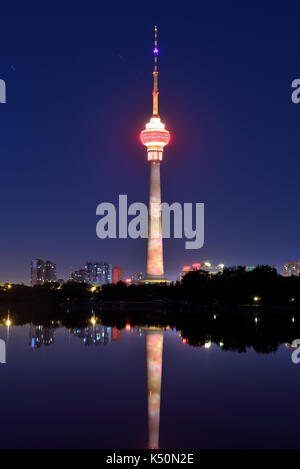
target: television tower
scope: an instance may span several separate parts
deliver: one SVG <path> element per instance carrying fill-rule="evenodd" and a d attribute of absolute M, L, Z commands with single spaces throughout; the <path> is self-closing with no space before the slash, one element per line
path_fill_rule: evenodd
<path fill-rule="evenodd" d="M 154 47 L 153 51 L 154 57 L 153 84 L 153 114 L 145 129 L 140 134 L 140 139 L 147 149 L 148 161 L 150 161 L 150 187 L 148 213 L 148 231 L 147 252 L 146 275 L 143 281 L 147 283 L 164 282 L 168 282 L 164 277 L 163 250 L 162 234 L 161 211 L 161 194 L 160 171 L 160 166 L 163 156 L 163 150 L 170 140 L 170 133 L 165 129 L 165 125 L 161 121 L 158 112 L 158 61 L 157 28 L 155 25 L 154 34 Z"/>

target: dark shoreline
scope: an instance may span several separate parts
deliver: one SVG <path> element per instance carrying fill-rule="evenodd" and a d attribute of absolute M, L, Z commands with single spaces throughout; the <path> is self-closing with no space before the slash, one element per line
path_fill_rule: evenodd
<path fill-rule="evenodd" d="M 181 305 L 186 311 L 178 310 L 178 303 L 162 302 L 77 302 L 73 300 L 65 304 L 53 304 L 22 303 L 6 305 L 0 305 L 0 326 L 5 327 L 7 322 L 9 309 L 10 326 L 25 326 L 31 324 L 51 329 L 65 328 L 70 330 L 77 329 L 86 329 L 91 330 L 95 327 L 114 327 L 120 330 L 127 329 L 128 323 L 131 327 L 146 328 L 172 329 L 178 331 L 182 339 L 190 345 L 198 347 L 204 346 L 207 341 L 222 346 L 223 350 L 245 352 L 251 347 L 258 353 L 273 353 L 283 344 L 290 344 L 296 339 L 300 338 L 300 313 L 299 308 L 234 305 L 229 306 L 221 305 L 205 305 L 187 304 Z"/>
<path fill-rule="evenodd" d="M 300 305 L 296 304 L 291 305 L 261 304 L 206 304 L 183 301 L 158 300 L 148 301 L 143 301 L 139 300 L 133 301 L 126 300 L 102 301 L 92 301 L 71 300 L 71 301 L 62 303 L 48 302 L 22 302 L 6 303 L 0 304 L 0 314 L 2 315 L 10 311 L 18 311 L 23 310 L 28 312 L 31 311 L 55 311 L 63 314 L 67 312 L 74 313 L 85 311 L 86 312 L 92 309 L 98 313 L 102 312 L 121 313 L 138 313 L 142 314 L 147 313 L 162 315 L 169 313 L 188 315 L 197 315 L 203 313 L 248 313 L 250 312 L 274 314 L 283 313 L 300 313 Z"/>

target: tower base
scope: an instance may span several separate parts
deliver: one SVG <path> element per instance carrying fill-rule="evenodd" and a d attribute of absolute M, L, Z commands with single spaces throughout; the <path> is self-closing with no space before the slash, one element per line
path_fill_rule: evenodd
<path fill-rule="evenodd" d="M 139 282 L 142 284 L 168 284 L 172 283 L 172 281 L 167 279 L 163 276 L 147 275 L 147 276 Z"/>

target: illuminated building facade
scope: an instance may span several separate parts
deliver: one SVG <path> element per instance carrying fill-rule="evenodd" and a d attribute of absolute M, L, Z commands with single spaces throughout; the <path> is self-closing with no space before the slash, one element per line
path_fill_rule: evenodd
<path fill-rule="evenodd" d="M 144 281 L 149 283 L 158 282 L 165 282 L 164 275 L 163 250 L 161 214 L 161 195 L 160 166 L 163 156 L 164 147 L 169 143 L 170 137 L 170 133 L 165 129 L 165 125 L 161 121 L 158 112 L 158 97 L 159 93 L 158 88 L 158 55 L 159 51 L 157 45 L 157 27 L 155 27 L 155 37 L 153 53 L 154 57 L 153 84 L 153 114 L 145 129 L 140 134 L 140 139 L 147 149 L 148 160 L 150 163 L 150 185 L 148 215 L 148 233 L 147 250 L 146 273 Z"/>
<path fill-rule="evenodd" d="M 98 284 L 102 285 L 108 283 L 112 283 L 112 265 L 105 262 L 95 262 L 87 261 L 85 265 L 84 269 L 80 269 L 70 274 L 70 279 L 77 282 L 82 283 L 88 283 L 93 285 Z"/>
<path fill-rule="evenodd" d="M 48 260 L 44 263 L 43 274 L 43 281 L 46 282 L 56 282 L 56 264 Z"/>
<path fill-rule="evenodd" d="M 86 282 L 91 284 L 98 283 L 100 284 L 101 276 L 101 264 L 97 262 L 95 262 L 87 261 L 85 265 L 85 270 L 86 274 L 85 275 L 85 280 Z"/>
<path fill-rule="evenodd" d="M 123 277 L 123 268 L 119 266 L 115 266 L 117 267 L 113 267 L 112 276 L 112 283 L 117 283 L 121 281 L 122 281 Z"/>
<path fill-rule="evenodd" d="M 40 259 L 31 259 L 31 284 L 32 286 L 36 285 L 40 285 L 44 283 L 51 282 L 56 282 L 56 266 L 53 262 L 48 260 L 45 262 Z"/>
<path fill-rule="evenodd" d="M 295 275 L 297 275 L 296 276 L 300 274 L 300 261 L 298 260 L 294 260 L 296 261 L 289 261 L 283 264 L 283 276 L 288 277 Z"/>
<path fill-rule="evenodd" d="M 163 339 L 163 331 L 159 329 L 149 329 L 145 330 L 146 344 L 147 380 L 148 406 L 148 445 L 149 449 L 159 449 L 159 436 L 160 414 L 161 391 L 162 369 Z"/>
<path fill-rule="evenodd" d="M 39 348 L 43 345 L 49 346 L 55 342 L 55 329 L 48 328 L 41 325 L 37 325 L 31 324 L 29 330 L 29 346 L 33 349 Z"/>
<path fill-rule="evenodd" d="M 72 273 L 71 274 L 71 280 L 76 282 L 79 283 L 86 283 L 86 271 L 85 269 L 82 269 L 75 271 Z"/>
<path fill-rule="evenodd" d="M 75 329 L 72 331 L 75 336 L 81 339 L 82 343 L 87 346 L 98 345 L 106 345 L 110 343 L 112 339 L 112 332 L 111 327 L 108 327 L 100 325 L 98 326 L 90 326 L 83 329 Z"/>
<path fill-rule="evenodd" d="M 189 272 L 198 271 L 202 271 L 207 272 L 212 275 L 215 274 L 222 272 L 225 266 L 224 264 L 219 264 L 216 266 L 212 266 L 211 262 L 209 261 L 203 261 L 205 262 L 194 263 L 191 265 L 187 265 L 183 266 L 179 276 L 180 280 L 181 281 L 185 274 Z"/>
<path fill-rule="evenodd" d="M 136 284 L 140 283 L 140 282 L 143 278 L 144 277 L 142 272 L 135 272 L 132 276 L 132 278 L 131 276 L 132 283 Z"/>
<path fill-rule="evenodd" d="M 108 283 L 112 283 L 112 265 L 107 263 L 108 262 L 104 262 L 102 265 L 102 278 L 100 283 L 103 285 L 103 284 Z"/>
<path fill-rule="evenodd" d="M 32 259 L 31 262 L 31 285 L 33 286 L 38 285 L 43 283 L 43 272 L 44 262 L 40 259 Z"/>

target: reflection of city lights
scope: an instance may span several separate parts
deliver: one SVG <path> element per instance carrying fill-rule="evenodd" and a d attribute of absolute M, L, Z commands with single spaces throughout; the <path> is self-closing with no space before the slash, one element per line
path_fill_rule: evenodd
<path fill-rule="evenodd" d="M 205 350 L 206 349 L 209 349 L 211 346 L 211 341 L 206 341 L 204 345 Z"/>

